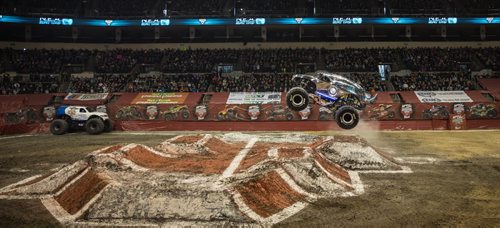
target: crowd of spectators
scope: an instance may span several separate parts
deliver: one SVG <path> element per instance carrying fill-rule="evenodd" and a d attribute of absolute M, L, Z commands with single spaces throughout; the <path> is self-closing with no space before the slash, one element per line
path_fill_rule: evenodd
<path fill-rule="evenodd" d="M 6 58 L 7 63 L 13 67 L 13 70 L 19 73 L 60 73 L 62 66 L 68 64 L 86 64 L 92 52 L 88 50 L 67 50 L 59 49 L 55 50 L 39 49 L 25 49 L 21 50 L 7 49 L 3 49 L 2 53 Z"/>
<path fill-rule="evenodd" d="M 470 77 L 470 71 L 463 71 L 461 66 L 478 62 L 481 67 L 499 71 L 498 57 L 500 53 L 500 48 L 484 48 L 480 49 L 462 48 L 447 49 L 435 48 L 396 49 L 380 48 L 378 49 L 345 49 L 341 50 L 295 49 L 166 49 L 137 50 L 117 49 L 102 51 L 76 50 L 45 50 L 41 49 L 23 50 L 1 49 L 0 54 L 3 60 L 0 65 L 0 72 L 14 71 L 21 74 L 20 78 L 3 77 L 0 89 L 3 94 L 36 93 L 57 92 L 61 84 L 59 77 L 51 76 L 64 73 L 63 66 L 67 64 L 84 64 L 90 62 L 90 58 L 95 58 L 95 78 L 72 78 L 68 91 L 73 92 L 171 91 L 285 91 L 290 88 L 289 77 L 282 74 L 302 73 L 314 71 L 323 60 L 325 69 L 334 72 L 349 72 L 345 74 L 369 90 L 386 91 L 387 83 L 379 80 L 377 67 L 379 63 L 392 63 L 415 73 L 407 77 L 393 77 L 391 81 L 396 90 L 471 90 L 476 79 Z M 244 72 L 238 77 L 224 77 L 218 69 L 218 64 L 228 64 Z M 149 68 L 158 70 L 155 76 L 138 77 L 142 68 L 132 71 L 137 64 L 155 65 Z"/>
<path fill-rule="evenodd" d="M 229 64 L 235 64 L 238 62 L 240 51 L 229 49 L 204 49 L 190 50 L 192 49 L 184 50 L 176 50 L 170 49 L 165 52 L 164 57 L 165 61 L 162 65 L 162 72 L 183 73 L 190 73 L 211 72 L 216 71 L 217 65 L 222 63 Z"/>
<path fill-rule="evenodd" d="M 245 49 L 247 50 L 242 50 L 241 55 L 242 69 L 246 72 L 295 72 L 297 64 L 306 63 L 313 63 L 317 61 L 319 53 L 317 49 L 258 49 L 260 50 L 252 49 Z"/>
<path fill-rule="evenodd" d="M 209 80 L 218 74 L 210 73 L 212 74 L 158 74 L 142 75 L 135 78 L 132 82 L 127 89 L 127 91 L 136 92 L 203 92 L 208 91 L 209 84 Z"/>
<path fill-rule="evenodd" d="M 121 74 L 97 74 L 93 77 L 75 77 L 71 78 L 71 81 L 67 92 L 74 92 L 97 93 L 120 92 L 127 92 L 131 81 L 133 77 L 131 75 Z"/>
<path fill-rule="evenodd" d="M 368 91 L 387 91 L 387 86 L 385 82 L 380 80 L 380 75 L 379 75 L 375 73 L 352 73 L 348 75 L 345 76 L 359 84 Z"/>
<path fill-rule="evenodd" d="M 378 63 L 391 63 L 397 61 L 403 53 L 403 49 L 343 49 L 341 50 L 322 50 L 324 57 L 327 70 L 334 71 L 351 71 L 353 72 L 358 71 L 362 72 L 371 71 L 378 71 Z"/>
<path fill-rule="evenodd" d="M 138 75 L 134 76 L 130 75 L 112 74 L 107 74 L 97 75 L 93 78 L 80 78 L 76 77 L 71 79 L 69 92 L 99 93 L 106 92 L 267 92 L 269 91 L 282 92 L 286 91 L 292 87 L 291 80 L 291 74 L 285 74 L 271 73 L 265 74 L 261 73 L 245 74 L 238 76 L 223 76 L 217 73 L 193 74 L 171 74 L 159 73 L 161 74 Z"/>
<path fill-rule="evenodd" d="M 477 50 L 477 56 L 482 63 L 483 63 L 485 67 L 491 69 L 495 71 L 500 71 L 500 49 L 498 48 L 485 48 Z"/>
<path fill-rule="evenodd" d="M 391 80 L 394 87 L 396 91 L 413 91 L 417 90 L 434 91 L 443 91 L 466 90 L 474 90 L 474 79 L 468 73 L 464 72 L 443 72 L 439 73 L 419 72 L 415 72 L 408 76 L 392 77 Z"/>
<path fill-rule="evenodd" d="M 212 81 L 213 91 L 218 92 L 230 92 L 234 91 L 243 92 L 282 92 L 286 91 L 292 87 L 290 74 L 283 74 L 273 73 L 265 74 L 254 73 L 250 74 L 246 74 L 236 77 L 215 77 Z"/>
<path fill-rule="evenodd" d="M 24 80 L 20 77 L 11 77 L 7 74 L 3 74 L 0 78 L 0 94 L 3 95 L 28 94 L 53 93 L 58 92 L 60 84 L 58 76 L 47 74 L 30 74 L 28 80 Z"/>
<path fill-rule="evenodd" d="M 96 71 L 99 73 L 129 73 L 133 68 L 138 61 L 137 59 L 141 56 L 140 52 L 129 49 L 113 49 L 115 50 L 98 51 L 96 55 Z"/>
<path fill-rule="evenodd" d="M 460 70 L 460 65 L 464 63 L 469 63 L 472 61 L 475 51 L 470 48 L 415 48 L 413 49 L 403 49 L 405 50 L 402 56 L 404 57 L 404 63 L 406 64 L 407 68 L 416 71 L 451 71 Z"/>

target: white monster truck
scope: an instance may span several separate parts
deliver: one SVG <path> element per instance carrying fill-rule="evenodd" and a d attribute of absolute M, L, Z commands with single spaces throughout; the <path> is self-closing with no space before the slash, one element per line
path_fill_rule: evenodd
<path fill-rule="evenodd" d="M 103 132 L 109 132 L 113 130 L 113 123 L 106 113 L 102 112 L 92 112 L 89 108 L 82 106 L 59 106 L 56 111 L 56 119 L 52 123 L 50 127 L 50 131 L 55 135 L 60 135 L 64 134 L 70 130 L 82 129 L 83 128 L 90 134 L 99 134 Z"/>

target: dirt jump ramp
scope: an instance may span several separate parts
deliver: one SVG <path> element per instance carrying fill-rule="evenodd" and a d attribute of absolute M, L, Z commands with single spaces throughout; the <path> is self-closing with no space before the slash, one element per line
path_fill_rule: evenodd
<path fill-rule="evenodd" d="M 302 134 L 274 135 L 230 133 L 217 135 L 206 134 L 192 135 L 182 135 L 168 139 L 154 147 L 134 143 L 125 145 L 113 145 L 90 153 L 85 159 L 60 168 L 51 173 L 35 176 L 0 189 L 0 199 L 40 199 L 48 211 L 64 225 L 85 225 L 108 226 L 133 225 L 146 226 L 168 226 L 172 225 L 189 226 L 235 225 L 272 225 L 292 216 L 319 198 L 332 197 L 347 197 L 362 194 L 365 190 L 357 172 L 412 172 L 401 166 L 359 137 L 346 135 L 323 137 Z"/>

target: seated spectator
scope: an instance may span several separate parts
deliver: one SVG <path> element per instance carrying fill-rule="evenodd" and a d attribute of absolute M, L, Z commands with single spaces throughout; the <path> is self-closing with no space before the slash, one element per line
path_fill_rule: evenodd
<path fill-rule="evenodd" d="M 410 76 L 392 77 L 391 81 L 396 91 L 413 91 L 417 90 L 432 91 L 443 91 L 466 90 L 470 90 L 474 89 L 474 83 L 470 76 L 463 72 L 430 73 L 418 72 L 413 72 Z"/>
<path fill-rule="evenodd" d="M 378 71 L 378 64 L 383 62 L 386 63 L 390 63 L 400 58 L 401 53 L 403 49 L 343 49 L 341 50 L 322 50 L 322 53 L 324 53 L 325 59 L 326 69 L 333 72 L 353 72 L 357 71 L 362 72 L 367 72 L 369 71 L 374 72 Z"/>
<path fill-rule="evenodd" d="M 473 55 L 473 51 L 469 48 L 445 48 L 447 49 L 439 48 L 415 48 L 413 49 L 404 49 L 403 60 L 406 65 L 410 70 L 417 71 L 456 71 L 460 70 L 460 63 L 468 63 L 472 61 Z"/>

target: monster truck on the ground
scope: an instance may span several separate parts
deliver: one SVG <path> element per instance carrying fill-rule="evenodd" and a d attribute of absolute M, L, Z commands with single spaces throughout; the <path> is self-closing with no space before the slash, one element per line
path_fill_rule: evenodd
<path fill-rule="evenodd" d="M 335 119 L 338 125 L 344 129 L 351 129 L 358 125 L 359 119 L 359 112 L 363 110 L 368 103 L 373 103 L 376 98 L 367 92 L 358 84 L 342 76 L 326 72 L 315 72 L 317 73 L 293 75 L 292 81 L 298 86 L 289 90 L 286 97 L 287 106 L 294 111 L 299 111 L 305 109 L 311 101 L 331 110 L 335 113 Z"/>
<path fill-rule="evenodd" d="M 54 135 L 61 135 L 66 133 L 71 130 L 76 130 L 84 128 L 89 134 L 99 134 L 103 132 L 109 132 L 113 130 L 113 123 L 106 113 L 100 112 L 93 112 L 89 110 L 89 108 L 82 106 L 59 106 L 56 112 L 56 119 L 51 123 L 50 130 Z"/>

